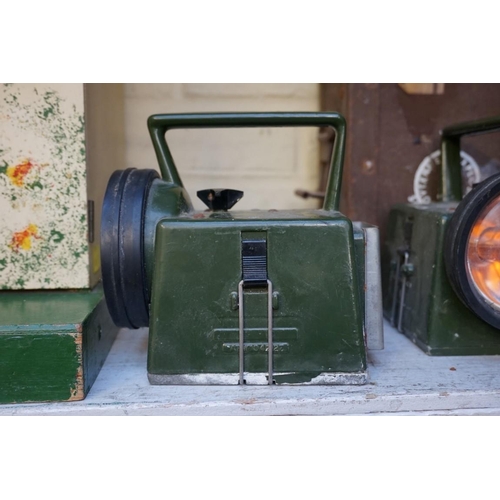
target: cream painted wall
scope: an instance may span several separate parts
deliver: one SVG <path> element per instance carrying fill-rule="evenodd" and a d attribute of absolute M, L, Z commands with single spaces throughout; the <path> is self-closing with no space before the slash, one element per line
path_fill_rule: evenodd
<path fill-rule="evenodd" d="M 245 197 L 236 206 L 241 209 L 263 208 L 270 209 L 317 207 L 316 200 L 304 200 L 294 195 L 294 190 L 300 188 L 316 190 L 319 182 L 319 147 L 316 128 L 289 128 L 259 129 L 177 130 L 168 133 L 167 138 L 182 179 L 196 207 L 205 207 L 195 195 L 198 189 L 222 187 L 240 189 L 245 192 Z M 147 117 L 153 113 L 218 111 L 225 112 L 250 111 L 319 111 L 319 84 L 125 84 L 126 167 L 147 168 L 158 168 L 146 124 Z"/>

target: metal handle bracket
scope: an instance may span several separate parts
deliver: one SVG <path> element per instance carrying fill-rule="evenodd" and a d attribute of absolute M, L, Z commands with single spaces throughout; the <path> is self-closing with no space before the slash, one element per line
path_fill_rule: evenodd
<path fill-rule="evenodd" d="M 339 209 L 342 174 L 345 150 L 346 123 L 344 118 L 341 114 L 332 112 L 326 113 L 304 112 L 274 112 L 272 113 L 208 113 L 186 114 L 161 114 L 153 115 L 148 118 L 148 126 L 163 179 L 178 186 L 183 186 L 165 137 L 166 131 L 174 129 L 208 128 L 277 127 L 318 126 L 331 126 L 336 133 L 323 209 L 330 211 Z"/>
<path fill-rule="evenodd" d="M 442 167 L 441 169 L 442 201 L 460 201 L 463 195 L 462 191 L 460 145 L 461 137 L 465 135 L 477 135 L 496 131 L 500 131 L 500 116 L 461 123 L 444 128 L 441 132 L 441 155 Z"/>

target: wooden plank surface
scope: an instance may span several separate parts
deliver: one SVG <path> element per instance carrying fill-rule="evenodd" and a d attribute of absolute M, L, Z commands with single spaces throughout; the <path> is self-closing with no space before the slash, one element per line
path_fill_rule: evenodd
<path fill-rule="evenodd" d="M 68 403 L 0 405 L 0 415 L 321 415 L 344 414 L 381 414 L 500 415 L 500 356 L 446 357 L 429 357 L 403 336 L 385 323 L 385 351 L 371 351 L 369 363 L 369 383 L 364 386 L 267 387 L 209 386 L 152 386 L 148 383 L 146 369 L 147 345 L 147 330 L 132 331 L 121 330 L 95 384 L 85 401 Z"/>

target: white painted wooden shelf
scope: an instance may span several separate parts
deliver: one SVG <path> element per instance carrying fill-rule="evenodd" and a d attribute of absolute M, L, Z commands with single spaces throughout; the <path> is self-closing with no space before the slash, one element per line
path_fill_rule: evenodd
<path fill-rule="evenodd" d="M 429 357 L 385 322 L 385 350 L 369 353 L 369 383 L 362 386 L 150 386 L 146 371 L 147 345 L 147 330 L 121 330 L 91 391 L 84 401 L 67 403 L 0 405 L 0 415 L 322 415 L 345 414 L 486 414 L 500 415 L 500 356 Z"/>

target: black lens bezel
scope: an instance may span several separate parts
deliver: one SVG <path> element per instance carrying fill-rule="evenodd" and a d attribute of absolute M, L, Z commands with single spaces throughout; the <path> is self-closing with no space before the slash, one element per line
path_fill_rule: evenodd
<path fill-rule="evenodd" d="M 160 178 L 156 170 L 131 168 L 123 171 L 115 171 L 109 181 L 104 198 L 101 223 L 101 260 L 103 289 L 108 309 L 116 326 L 134 329 L 149 326 L 149 305 L 150 301 L 147 276 L 144 261 L 144 222 L 149 191 L 154 180 Z"/>
<path fill-rule="evenodd" d="M 447 275 L 453 289 L 463 303 L 479 317 L 494 327 L 500 330 L 500 310 L 491 306 L 485 297 L 481 294 L 472 281 L 469 275 L 466 258 L 469 236 L 474 225 L 486 206 L 495 198 L 500 195 L 500 173 L 492 176 L 475 186 L 463 199 L 457 207 L 447 227 L 444 243 L 444 258 Z"/>

